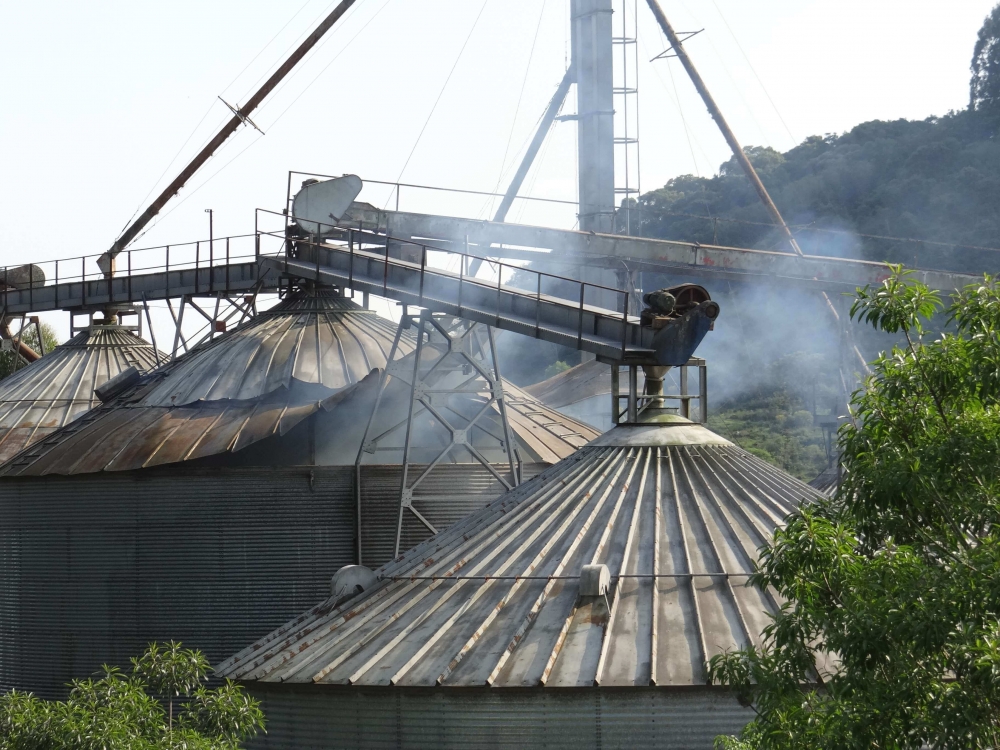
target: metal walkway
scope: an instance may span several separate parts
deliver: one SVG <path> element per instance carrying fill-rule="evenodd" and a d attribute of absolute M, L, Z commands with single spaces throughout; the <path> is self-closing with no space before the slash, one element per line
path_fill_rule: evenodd
<path fill-rule="evenodd" d="M 500 263 L 492 263 L 498 281 L 492 282 L 466 275 L 469 265 L 482 257 L 422 244 L 398 245 L 390 239 L 388 252 L 377 244 L 385 242 L 385 236 L 350 230 L 347 243 L 336 245 L 300 240 L 296 244 L 295 256 L 261 254 L 263 267 L 295 277 L 377 295 L 395 301 L 533 337 L 594 354 L 608 360 L 631 364 L 684 365 L 708 329 L 719 309 L 714 303 L 704 303 L 659 330 L 640 324 L 639 318 L 598 305 L 600 298 L 613 300 L 618 309 L 628 311 L 629 292 Z M 441 265 L 442 258 L 458 265 L 458 271 Z M 276 233 L 269 236 L 284 241 L 284 236 Z"/>
<path fill-rule="evenodd" d="M 110 280 L 98 269 L 98 255 L 38 263 L 30 267 L 38 270 L 40 279 L 10 287 L 4 284 L 8 273 L 18 269 L 0 269 L 0 316 L 15 316 L 29 313 L 71 309 L 82 311 L 100 309 L 109 305 L 123 305 L 188 296 L 235 295 L 255 291 L 272 291 L 278 288 L 278 276 L 261 267 L 256 235 L 243 235 L 202 242 L 127 251 L 118 255 L 116 274 Z"/>
<path fill-rule="evenodd" d="M 4 286 L 5 272 L 0 268 L 0 317 L 63 309 L 92 310 L 188 296 L 234 295 L 278 290 L 287 277 L 334 285 L 530 336 L 591 353 L 608 360 L 629 364 L 684 365 L 710 326 L 718 309 L 713 303 L 692 310 L 659 330 L 641 325 L 638 317 L 628 315 L 629 292 L 492 261 L 496 282 L 468 276 L 468 267 L 485 259 L 434 245 L 399 242 L 382 234 L 349 229 L 344 231 L 345 243 L 338 245 L 297 240 L 290 257 L 285 230 L 166 247 L 127 251 L 118 255 L 116 273 L 110 280 L 98 269 L 96 255 L 35 265 L 39 278 L 17 288 Z"/>

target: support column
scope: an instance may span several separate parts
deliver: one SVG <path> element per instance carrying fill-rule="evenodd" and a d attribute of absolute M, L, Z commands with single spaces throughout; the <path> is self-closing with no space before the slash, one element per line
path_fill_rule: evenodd
<path fill-rule="evenodd" d="M 571 31 L 573 63 L 577 78 L 579 214 L 581 231 L 612 232 L 615 207 L 613 57 L 612 30 L 612 0 L 571 0 Z"/>

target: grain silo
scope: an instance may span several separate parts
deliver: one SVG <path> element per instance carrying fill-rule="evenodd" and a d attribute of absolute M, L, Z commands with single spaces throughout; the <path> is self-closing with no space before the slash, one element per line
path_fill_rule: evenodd
<path fill-rule="evenodd" d="M 361 518 L 354 480 L 362 428 L 397 328 L 330 289 L 307 288 L 290 294 L 274 308 L 154 372 L 107 403 L 22 451 L 0 469 L 0 559 L 0 689 L 15 687 L 53 696 L 71 678 L 87 674 L 103 663 L 124 663 L 153 639 L 178 639 L 219 660 L 311 605 L 328 590 L 330 572 L 357 560 L 360 547 L 370 565 L 390 559 L 400 503 L 399 464 L 361 465 Z M 526 478 L 590 441 L 597 434 L 510 387 L 507 406 Z M 421 510 L 436 528 L 443 528 L 495 498 L 504 489 L 483 465 L 455 460 L 442 467 Z M 408 545 L 427 537 L 431 532 L 407 520 L 400 532 Z M 485 432 L 473 438 L 493 462 L 503 458 Z M 399 396 L 386 387 L 388 403 Z"/>
<path fill-rule="evenodd" d="M 716 734 L 737 732 L 751 717 L 727 689 L 706 685 L 705 662 L 717 653 L 756 642 L 778 604 L 773 593 L 745 586 L 759 548 L 797 505 L 818 496 L 811 488 L 695 423 L 662 413 L 655 423 L 621 425 L 478 512 L 374 572 L 367 589 L 351 598 L 329 598 L 220 665 L 220 674 L 242 681 L 264 704 L 269 730 L 258 747 L 353 748 L 411 745 L 442 747 L 576 747 L 609 746 L 710 748 Z"/>
<path fill-rule="evenodd" d="M 0 381 L 0 462 L 5 461 L 26 447 L 40 440 L 76 419 L 101 403 L 93 391 L 132 366 L 143 374 L 159 365 L 161 356 L 128 326 L 91 324 L 51 352 Z"/>

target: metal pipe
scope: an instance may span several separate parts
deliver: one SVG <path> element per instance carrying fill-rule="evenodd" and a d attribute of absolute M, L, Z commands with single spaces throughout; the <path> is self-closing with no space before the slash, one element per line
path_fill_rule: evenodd
<path fill-rule="evenodd" d="M 164 206 L 214 153 L 239 127 L 276 86 L 354 4 L 357 0 L 343 0 L 299 46 L 243 106 L 238 109 L 233 117 L 149 206 L 119 237 L 106 254 L 110 258 L 117 256 L 159 212 Z"/>
<path fill-rule="evenodd" d="M 620 376 L 619 365 L 616 363 L 611 365 L 611 395 L 612 417 L 612 424 L 616 426 L 619 422 L 620 408 Z"/>
<path fill-rule="evenodd" d="M 660 6 L 658 0 L 647 0 L 648 5 L 678 58 L 681 62 L 710 113 L 757 194 L 771 215 L 773 221 L 782 231 L 790 246 L 797 255 L 803 255 L 802 251 L 773 201 L 714 100 Z"/>
<path fill-rule="evenodd" d="M 563 105 L 570 87 L 575 79 L 575 73 L 574 66 L 570 65 L 549 104 L 516 173 L 513 178 L 493 219 L 494 222 L 503 222 L 516 197 L 539 150 L 551 126 Z"/>
<path fill-rule="evenodd" d="M 20 332 L 16 338 L 10 330 L 9 325 L 10 319 L 5 317 L 0 325 L 0 336 L 6 339 L 11 340 L 15 343 L 15 348 L 18 355 L 27 362 L 31 363 L 40 359 L 41 355 L 25 343 L 20 338 Z"/>
<path fill-rule="evenodd" d="M 628 372 L 628 385 L 629 389 L 628 400 L 628 414 L 627 419 L 628 423 L 633 424 L 638 421 L 638 399 L 637 366 L 633 365 L 629 365 Z"/>
<path fill-rule="evenodd" d="M 684 397 L 689 396 L 688 387 L 689 389 L 688 378 L 688 364 L 679 368 L 679 386 L 681 398 L 680 403 L 680 415 L 685 418 L 690 419 L 690 400 Z"/>
<path fill-rule="evenodd" d="M 699 403 L 701 415 L 700 423 L 707 424 L 708 420 L 708 396 L 707 369 L 707 365 L 699 365 L 698 369 L 699 377 Z"/>
<path fill-rule="evenodd" d="M 795 238 L 766 189 L 704 83 L 676 33 L 670 25 L 657 0 L 647 0 L 648 5 L 709 111 L 719 128 L 738 162 L 750 181 L 758 196 L 770 214 L 774 223 L 782 232 L 793 251 L 800 256 L 804 255 Z M 866 361 L 856 346 L 852 346 L 853 352 L 865 372 L 871 372 Z M 838 322 L 840 318 L 826 292 L 820 292 Z"/>

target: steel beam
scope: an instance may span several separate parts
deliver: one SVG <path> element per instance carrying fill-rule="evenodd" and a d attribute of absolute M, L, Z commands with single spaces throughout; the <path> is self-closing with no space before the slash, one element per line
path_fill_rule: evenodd
<path fill-rule="evenodd" d="M 408 238 L 455 249 L 468 238 L 470 252 L 480 256 L 525 259 L 532 257 L 543 259 L 546 254 L 538 251 L 551 251 L 555 261 L 572 260 L 584 265 L 608 265 L 618 260 L 627 260 L 645 269 L 751 282 L 769 282 L 835 292 L 852 291 L 859 286 L 881 283 L 891 273 L 888 264 L 878 262 L 760 250 L 571 230 L 400 212 L 385 212 L 379 223 L 394 238 Z M 914 278 L 935 289 L 953 291 L 982 279 L 974 275 L 928 269 L 914 269 Z"/>

